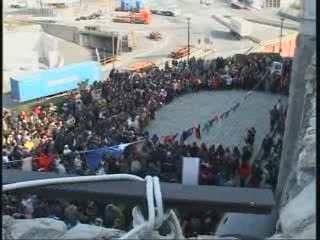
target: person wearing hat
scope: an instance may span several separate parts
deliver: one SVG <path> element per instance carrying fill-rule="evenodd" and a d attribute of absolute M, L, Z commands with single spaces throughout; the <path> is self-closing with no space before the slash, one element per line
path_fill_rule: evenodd
<path fill-rule="evenodd" d="M 34 148 L 34 144 L 32 140 L 31 141 L 30 137 L 27 137 L 27 141 L 25 142 L 24 147 L 30 151 Z"/>
<path fill-rule="evenodd" d="M 52 113 L 57 111 L 57 107 L 52 103 L 49 103 L 49 113 Z"/>
<path fill-rule="evenodd" d="M 102 219 L 98 217 L 98 218 L 95 219 L 94 224 L 95 225 L 101 227 L 103 227 L 103 220 Z"/>
<path fill-rule="evenodd" d="M 35 110 L 35 114 L 39 117 L 42 115 L 43 111 L 42 112 L 42 107 L 41 106 L 37 106 Z"/>
<path fill-rule="evenodd" d="M 55 159 L 54 164 L 55 170 L 56 170 L 58 174 L 65 174 L 66 172 L 66 170 L 63 164 L 62 163 L 61 159 L 59 157 Z"/>
<path fill-rule="evenodd" d="M 69 230 L 75 226 L 80 223 L 79 220 L 79 211 L 77 206 L 75 205 L 68 205 L 64 210 L 65 222 L 67 226 L 68 231 Z"/>
<path fill-rule="evenodd" d="M 64 146 L 63 155 L 68 155 L 72 152 L 69 147 L 69 145 L 66 145 Z"/>

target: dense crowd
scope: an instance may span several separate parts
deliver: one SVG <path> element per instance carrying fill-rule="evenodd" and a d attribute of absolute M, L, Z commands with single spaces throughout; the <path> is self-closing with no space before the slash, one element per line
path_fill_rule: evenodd
<path fill-rule="evenodd" d="M 154 120 L 158 109 L 163 105 L 171 102 L 173 98 L 193 91 L 228 89 L 253 89 L 266 73 L 272 61 L 263 55 L 254 55 L 241 63 L 232 58 L 228 59 L 219 58 L 213 61 L 191 58 L 189 68 L 185 61 L 173 61 L 171 65 L 167 64 L 163 70 L 157 68 L 138 74 L 121 73 L 113 69 L 108 79 L 90 86 L 85 83 L 80 84 L 78 90 L 71 93 L 68 99 L 61 108 L 51 104 L 47 106 L 39 106 L 32 112 L 5 112 L 2 120 L 3 132 L 3 167 L 12 168 L 21 168 L 23 159 L 36 159 L 32 162 L 32 170 L 49 171 L 82 175 L 125 173 L 130 173 L 141 176 L 150 175 L 158 175 L 162 181 L 181 182 L 182 157 L 201 157 L 199 184 L 226 186 L 266 187 L 268 185 L 274 189 L 277 175 L 277 161 L 270 155 L 281 153 L 281 137 L 276 140 L 274 136 L 283 135 L 286 110 L 281 101 L 270 111 L 270 133 L 264 138 L 259 159 L 252 164 L 253 151 L 256 128 L 249 129 L 244 139 L 244 146 L 222 146 L 218 144 L 209 146 L 195 142 L 187 145 L 182 141 L 174 140 L 167 142 L 154 142 L 144 128 L 150 120 Z M 66 221 L 71 227 L 78 222 L 121 228 L 129 225 L 123 216 L 126 209 L 114 204 L 102 205 L 92 201 L 86 203 L 59 201 L 50 201 L 29 195 L 19 199 L 13 195 L 3 195 L 4 207 L 3 214 L 13 215 L 17 218 L 55 217 Z M 92 170 L 87 166 L 83 151 L 106 146 L 110 146 L 137 141 L 141 139 L 147 139 L 141 148 L 127 147 L 123 155 L 119 158 L 106 154 L 97 169 Z M 290 61 L 284 61 L 283 74 L 274 77 L 276 83 L 271 84 L 274 91 L 283 93 L 288 84 L 287 80 L 290 72 Z M 202 229 L 196 231 L 188 229 L 194 219 L 189 216 L 180 216 L 186 232 L 211 232 Z M 200 219 L 205 221 L 198 226 L 209 226 L 218 214 L 205 213 Z M 50 164 L 44 167 L 39 159 L 45 155 Z M 264 90 L 264 85 L 260 85 L 258 90 Z"/>

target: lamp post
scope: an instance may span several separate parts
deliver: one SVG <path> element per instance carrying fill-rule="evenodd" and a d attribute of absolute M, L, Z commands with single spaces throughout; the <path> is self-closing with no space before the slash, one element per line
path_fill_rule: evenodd
<path fill-rule="evenodd" d="M 188 27 L 188 49 L 187 62 L 189 65 L 190 51 L 190 25 L 191 15 L 186 15 Z"/>
<path fill-rule="evenodd" d="M 114 65 L 115 58 L 114 60 L 115 56 L 114 49 L 115 48 L 114 43 L 114 32 L 112 32 L 112 56 L 113 60 L 112 58 L 112 65 L 114 70 L 114 68 L 115 63 Z"/>
<path fill-rule="evenodd" d="M 280 36 L 279 51 L 280 56 L 282 52 L 282 42 L 283 30 L 283 26 L 284 18 L 281 18 L 280 32 Z"/>

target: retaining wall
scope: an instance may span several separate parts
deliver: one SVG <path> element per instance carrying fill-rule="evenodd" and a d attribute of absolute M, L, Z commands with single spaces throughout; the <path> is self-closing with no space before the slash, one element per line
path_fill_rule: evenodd
<path fill-rule="evenodd" d="M 78 44 L 80 43 L 79 36 L 79 32 L 77 27 L 55 24 L 43 23 L 41 25 L 44 32 L 54 36 L 62 39 L 68 41 Z"/>

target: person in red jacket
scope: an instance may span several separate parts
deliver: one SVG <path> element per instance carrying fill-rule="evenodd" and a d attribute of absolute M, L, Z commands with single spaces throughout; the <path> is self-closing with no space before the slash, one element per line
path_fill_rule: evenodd
<path fill-rule="evenodd" d="M 35 110 L 34 111 L 37 116 L 40 117 L 42 114 L 43 113 L 42 108 L 41 106 L 37 106 Z"/>
<path fill-rule="evenodd" d="M 218 76 L 216 74 L 213 79 L 212 84 L 213 89 L 218 89 L 220 84 L 220 81 Z"/>
<path fill-rule="evenodd" d="M 245 160 L 244 163 L 243 161 L 240 167 L 240 187 L 245 187 L 245 183 L 248 178 L 251 174 L 251 169 L 249 165 Z"/>

